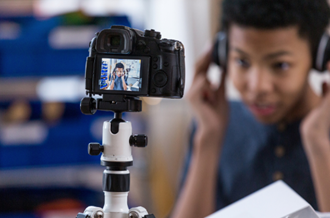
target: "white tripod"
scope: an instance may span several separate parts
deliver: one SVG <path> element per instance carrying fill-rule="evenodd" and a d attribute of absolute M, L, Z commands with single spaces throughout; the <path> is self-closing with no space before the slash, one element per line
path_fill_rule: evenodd
<path fill-rule="evenodd" d="M 149 214 L 145 208 L 141 207 L 137 207 L 129 209 L 127 201 L 130 183 L 130 174 L 127 167 L 132 165 L 133 161 L 131 150 L 131 146 L 144 147 L 147 145 L 147 136 L 143 135 L 132 135 L 132 127 L 130 122 L 124 121 L 121 117 L 121 113 L 115 113 L 115 118 L 110 121 L 106 121 L 103 123 L 102 144 L 94 143 L 90 143 L 88 146 L 88 153 L 91 155 L 99 155 L 102 151 L 101 161 L 101 165 L 106 166 L 106 168 L 103 173 L 103 189 L 105 197 L 105 202 L 103 208 L 91 206 L 87 207 L 83 213 L 78 213 L 77 218 L 155 218 L 154 214 Z"/>

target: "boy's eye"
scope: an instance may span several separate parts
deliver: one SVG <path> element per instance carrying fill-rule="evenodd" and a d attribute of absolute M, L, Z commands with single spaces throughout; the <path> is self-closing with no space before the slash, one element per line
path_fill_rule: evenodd
<path fill-rule="evenodd" d="M 278 62 L 280 63 L 276 63 L 272 66 L 276 69 L 283 70 L 288 70 L 290 66 L 289 63 L 285 62 Z"/>
<path fill-rule="evenodd" d="M 249 63 L 244 59 L 237 58 L 236 60 L 235 60 L 238 65 L 245 68 L 249 67 Z"/>

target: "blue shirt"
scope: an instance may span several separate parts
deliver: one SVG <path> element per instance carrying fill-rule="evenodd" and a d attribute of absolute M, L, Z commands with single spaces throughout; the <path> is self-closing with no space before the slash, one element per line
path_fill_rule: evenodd
<path fill-rule="evenodd" d="M 122 79 L 121 77 L 117 77 L 117 75 L 114 82 L 114 86 L 113 90 L 124 90 Z M 128 85 L 127 82 L 127 77 L 124 78 L 126 85 Z M 110 84 L 111 85 L 113 81 L 113 79 L 111 79 Z"/>
<path fill-rule="evenodd" d="M 230 115 L 229 122 L 223 145 L 219 162 L 217 181 L 216 200 L 218 210 L 270 184 L 276 180 L 281 179 L 286 183 L 310 204 L 314 209 L 318 209 L 308 161 L 303 148 L 299 128 L 301 121 L 299 120 L 281 127 L 278 125 L 266 125 L 259 123 L 245 106 L 240 102 L 230 102 Z M 190 146 L 185 165 L 184 175 L 183 179 L 185 179 L 191 157 L 193 133 L 190 142 Z"/>

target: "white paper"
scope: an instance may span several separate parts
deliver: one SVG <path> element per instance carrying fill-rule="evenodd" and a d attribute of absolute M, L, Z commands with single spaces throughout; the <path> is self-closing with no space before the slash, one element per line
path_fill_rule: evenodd
<path fill-rule="evenodd" d="M 320 218 L 330 218 L 330 213 L 324 213 L 316 212 L 319 217 Z"/>
<path fill-rule="evenodd" d="M 276 218 L 319 218 L 319 217 L 308 203 L 296 193 L 287 185 L 282 181 L 278 181 L 244 198 L 213 214 L 207 217 L 208 218 Z"/>

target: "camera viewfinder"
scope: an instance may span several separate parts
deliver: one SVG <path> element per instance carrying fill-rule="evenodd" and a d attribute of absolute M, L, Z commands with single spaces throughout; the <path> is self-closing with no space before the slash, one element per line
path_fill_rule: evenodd
<path fill-rule="evenodd" d="M 115 47 L 118 47 L 121 43 L 121 37 L 118 35 L 109 35 L 107 45 L 108 43 L 109 48 L 110 46 L 113 47 L 111 46 Z"/>

